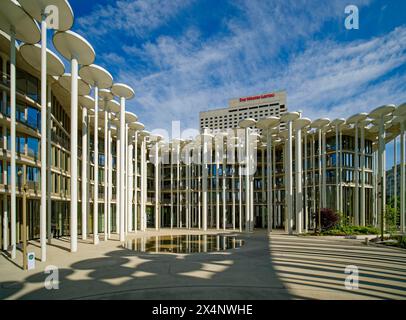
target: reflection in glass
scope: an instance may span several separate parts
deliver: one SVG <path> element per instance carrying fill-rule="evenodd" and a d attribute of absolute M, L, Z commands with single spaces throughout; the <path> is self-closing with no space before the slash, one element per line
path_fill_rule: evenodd
<path fill-rule="evenodd" d="M 211 252 L 223 251 L 230 249 L 235 249 L 241 247 L 244 243 L 244 241 L 235 237 L 237 236 L 223 235 L 175 235 L 171 236 L 157 236 L 146 238 L 140 238 L 127 240 L 123 247 L 128 249 L 140 252 L 162 253 L 188 253 Z"/>

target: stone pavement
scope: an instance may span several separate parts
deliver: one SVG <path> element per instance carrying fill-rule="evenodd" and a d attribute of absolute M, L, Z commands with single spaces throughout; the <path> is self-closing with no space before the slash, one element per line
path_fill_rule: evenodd
<path fill-rule="evenodd" d="M 239 234 L 238 238 L 245 239 L 245 244 L 241 248 L 211 253 L 178 254 L 156 253 L 141 253 L 124 249 L 116 238 L 105 242 L 101 239 L 100 244 L 96 246 L 92 245 L 90 240 L 86 241 L 79 240 L 78 253 L 69 253 L 69 238 L 54 239 L 52 245 L 48 247 L 48 261 L 44 263 L 37 261 L 36 270 L 24 271 L 20 268 L 22 257 L 20 252 L 14 263 L 4 253 L 0 258 L 0 299 L 214 299 L 365 299 L 406 299 L 406 250 L 364 245 L 361 240 L 289 236 L 276 232 L 269 238 L 264 231 L 260 230 L 250 234 Z M 44 286 L 44 280 L 48 275 L 43 272 L 47 265 L 56 265 L 59 269 L 60 286 L 58 290 L 47 290 Z M 356 265 L 359 271 L 359 290 L 346 290 L 344 283 L 347 276 L 344 272 L 347 265 Z M 170 230 L 150 231 L 130 235 L 130 238 L 155 235 L 182 234 L 202 234 L 202 231 Z M 34 251 L 39 257 L 39 242 L 31 242 L 29 251 Z M 216 234 L 215 230 L 206 233 Z"/>

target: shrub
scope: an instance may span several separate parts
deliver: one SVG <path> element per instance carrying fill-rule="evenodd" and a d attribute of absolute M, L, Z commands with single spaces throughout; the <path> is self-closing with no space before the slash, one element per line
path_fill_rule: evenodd
<path fill-rule="evenodd" d="M 396 211 L 391 205 L 387 205 L 386 207 L 385 218 L 386 230 L 389 234 L 393 235 L 397 230 L 397 216 Z"/>
<path fill-rule="evenodd" d="M 343 226 L 337 226 L 334 228 L 327 231 L 323 232 L 323 234 L 328 235 L 344 236 L 351 235 L 363 235 L 372 234 L 376 235 L 379 234 L 379 229 L 372 226 L 360 227 L 362 226 L 345 226 L 341 225 Z"/>
<path fill-rule="evenodd" d="M 340 220 L 340 216 L 331 209 L 327 208 L 323 208 L 320 210 L 321 230 L 324 231 L 329 230 L 333 228 L 338 225 L 338 224 Z M 319 229 L 319 218 L 318 213 L 315 213 L 313 219 L 315 219 L 316 223 L 316 229 Z"/>
<path fill-rule="evenodd" d="M 339 224 L 343 226 L 347 226 L 351 225 L 350 221 L 350 217 L 346 215 L 342 212 L 339 212 L 337 213 L 339 217 Z"/>
<path fill-rule="evenodd" d="M 404 235 L 402 236 L 400 236 L 398 241 L 399 247 L 404 248 L 406 249 L 406 236 Z"/>

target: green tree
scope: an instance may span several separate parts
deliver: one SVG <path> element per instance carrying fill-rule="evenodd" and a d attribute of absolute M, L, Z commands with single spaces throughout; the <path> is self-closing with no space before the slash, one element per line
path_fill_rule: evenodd
<path fill-rule="evenodd" d="M 385 219 L 386 231 L 392 236 L 397 230 L 397 215 L 396 211 L 392 205 L 388 204 L 387 203 L 386 208 Z"/>

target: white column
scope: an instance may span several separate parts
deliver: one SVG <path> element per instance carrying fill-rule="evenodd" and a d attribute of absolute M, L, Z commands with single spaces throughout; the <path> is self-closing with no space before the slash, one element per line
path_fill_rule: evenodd
<path fill-rule="evenodd" d="M 219 230 L 220 230 L 220 202 L 219 183 L 219 175 L 220 161 L 219 156 L 220 158 L 219 151 L 219 143 L 216 138 L 215 151 L 216 171 L 216 218 L 216 229 Z"/>
<path fill-rule="evenodd" d="M 285 222 L 284 224 L 285 226 L 285 232 L 288 233 L 289 231 L 289 215 L 287 207 L 288 189 L 287 185 L 288 181 L 287 157 L 288 151 L 287 152 L 288 145 L 287 141 L 283 141 L 285 142 L 283 148 L 284 146 L 284 156 L 283 160 L 284 164 L 284 171 L 285 191 L 285 200 L 284 198 L 285 206 L 284 210 L 285 214 L 284 218 Z M 282 199 L 280 198 L 279 198 L 280 200 Z"/>
<path fill-rule="evenodd" d="M 51 166 L 52 168 L 51 159 L 51 124 L 52 102 L 52 92 L 50 83 L 46 83 L 48 88 L 47 91 L 48 98 L 47 99 L 47 124 L 46 128 L 47 152 L 46 158 L 47 168 L 47 212 L 47 227 L 48 243 L 51 244 L 52 235 L 51 231 L 52 213 L 52 207 L 51 190 L 52 186 L 51 181 L 52 183 L 51 176 Z"/>
<path fill-rule="evenodd" d="M 316 133 L 313 133 L 312 137 L 311 148 L 311 153 L 312 173 L 312 206 L 313 214 L 317 215 L 316 208 L 316 162 L 315 145 Z M 312 227 L 315 228 L 315 220 L 312 219 Z"/>
<path fill-rule="evenodd" d="M 188 227 L 192 228 L 196 227 L 197 219 L 197 215 L 196 217 L 197 211 L 196 203 L 197 197 L 196 198 L 197 183 L 197 173 L 194 152 L 195 154 L 195 149 L 193 146 L 192 151 L 192 157 L 190 162 L 191 166 L 191 172 L 190 170 L 191 183 L 190 187 L 191 189 L 190 193 L 191 205 L 191 213 L 190 226 Z"/>
<path fill-rule="evenodd" d="M 397 219 L 397 137 L 395 137 L 394 140 L 393 144 L 394 146 L 394 156 L 393 160 L 394 164 L 393 174 L 394 178 L 393 190 L 394 200 L 394 205 L 395 215 Z"/>
<path fill-rule="evenodd" d="M 41 23 L 41 193 L 40 216 L 40 232 L 41 254 L 41 260 L 42 262 L 46 261 L 46 231 L 47 219 L 46 215 L 47 211 L 46 209 L 47 201 L 47 176 L 46 159 L 47 149 L 46 142 L 47 120 L 47 49 L 46 51 L 47 43 L 47 26 L 45 18 L 43 15 Z"/>
<path fill-rule="evenodd" d="M 134 205 L 134 229 L 135 233 L 137 231 L 138 223 L 138 132 L 135 132 L 134 141 L 134 157 L 135 161 L 134 174 L 134 184 L 135 188 Z"/>
<path fill-rule="evenodd" d="M 377 226 L 377 222 L 376 224 L 377 218 L 377 202 L 376 204 L 377 196 L 376 192 L 377 188 L 376 177 L 377 176 L 376 169 L 376 151 L 372 151 L 372 194 L 371 192 L 372 198 L 372 224 L 375 228 Z"/>
<path fill-rule="evenodd" d="M 286 191 L 287 213 L 287 219 L 288 233 L 291 234 L 293 233 L 293 175 L 292 170 L 293 172 L 292 157 L 292 134 L 293 136 L 292 127 L 292 121 L 288 121 L 287 125 L 288 127 L 287 151 L 286 164 L 287 165 L 286 170 L 287 177 L 286 186 Z"/>
<path fill-rule="evenodd" d="M 187 228 L 190 229 L 192 228 L 192 173 L 191 148 L 190 150 L 188 146 L 187 152 L 186 165 L 187 179 L 186 177 L 187 185 Z"/>
<path fill-rule="evenodd" d="M 8 212 L 9 214 L 8 207 L 8 196 L 6 192 L 3 196 L 3 249 L 5 252 L 8 248 Z M 2 79 L 4 85 L 8 84 L 7 83 L 7 56 L 2 54 L 2 68 L 3 72 Z M 6 90 L 2 90 L 2 101 L 3 111 L 6 115 L 7 98 L 7 94 Z M 7 158 L 3 162 L 3 183 L 7 185 Z M 2 140 L 4 150 L 7 150 L 7 127 L 3 125 L 3 142 Z"/>
<path fill-rule="evenodd" d="M 250 215 L 249 222 L 250 232 L 253 232 L 254 230 L 254 172 L 251 176 L 250 174 L 250 198 L 249 196 L 250 202 Z M 250 167 L 252 162 L 253 164 L 254 162 L 253 157 L 253 153 L 258 151 L 254 148 L 253 147 L 250 151 Z"/>
<path fill-rule="evenodd" d="M 231 179 L 232 187 L 231 192 L 232 190 L 232 221 L 233 229 L 235 232 L 236 224 L 236 201 L 235 182 L 235 176 L 236 172 L 235 167 L 235 157 L 233 157 L 233 162 L 232 169 L 233 173 Z"/>
<path fill-rule="evenodd" d="M 386 160 L 387 162 L 386 155 L 386 132 L 385 132 L 384 145 L 383 165 L 383 191 L 384 189 L 383 196 L 383 205 L 385 209 L 384 221 L 384 225 L 386 228 L 386 219 L 385 221 L 386 215 L 386 203 L 387 205 L 386 198 L 386 191 L 387 193 L 386 186 Z M 385 130 L 385 126 L 384 125 L 384 130 Z"/>
<path fill-rule="evenodd" d="M 124 242 L 125 238 L 124 217 L 125 208 L 124 210 L 125 202 L 124 204 L 125 180 L 125 124 L 125 98 L 121 96 L 120 101 L 120 142 L 121 140 L 120 147 L 120 192 L 122 193 L 120 197 L 120 213 L 119 211 L 120 219 L 120 231 L 119 233 L 121 242 Z"/>
<path fill-rule="evenodd" d="M 174 151 L 173 144 L 170 148 L 170 228 L 173 229 L 173 218 L 174 214 L 173 209 L 173 197 L 174 199 L 173 190 L 173 171 L 174 155 Z"/>
<path fill-rule="evenodd" d="M 158 166 L 158 231 L 161 227 L 162 219 L 161 199 L 162 180 L 163 174 L 163 167 L 161 163 L 162 159 L 162 155 L 160 153 L 161 151 L 158 145 L 158 161 L 159 159 Z"/>
<path fill-rule="evenodd" d="M 208 181 L 208 193 L 209 197 L 208 198 L 208 202 L 210 205 L 210 218 L 209 220 L 209 215 L 208 213 L 207 221 L 208 227 L 212 227 L 214 223 L 213 224 L 214 218 L 214 211 L 215 213 L 214 205 L 214 201 L 213 190 L 214 180 L 211 176 L 210 179 Z M 211 157 L 211 152 L 212 152 L 211 148 L 208 152 L 209 155 L 210 153 L 210 159 L 208 167 L 212 172 L 212 167 L 213 161 Z M 208 211 L 209 212 L 209 208 Z"/>
<path fill-rule="evenodd" d="M 242 185 L 243 181 L 242 176 L 242 167 L 240 163 L 239 168 L 239 230 L 241 233 L 243 228 L 242 219 L 242 209 L 243 211 L 242 198 L 243 190 Z"/>
<path fill-rule="evenodd" d="M 104 135 L 104 241 L 107 241 L 108 237 L 108 197 L 109 199 L 108 190 L 108 185 L 110 184 L 109 175 L 109 153 L 108 148 L 109 150 L 109 145 L 108 138 L 109 140 L 108 129 L 108 121 L 109 113 L 107 109 L 107 101 L 105 101 L 104 106 L 105 111 L 104 114 L 104 130 L 105 128 Z"/>
<path fill-rule="evenodd" d="M 323 207 L 326 208 L 327 206 L 327 199 L 326 192 L 327 194 L 326 188 L 327 190 L 326 184 L 326 180 L 327 176 L 326 171 L 326 162 L 327 164 L 326 157 L 327 157 L 326 152 L 326 132 L 323 132 L 322 137 L 322 161 L 323 165 L 322 167 L 323 171 L 322 178 L 323 183 L 322 190 L 322 195 Z"/>
<path fill-rule="evenodd" d="M 127 212 L 128 219 L 127 222 L 127 232 L 132 232 L 133 230 L 133 202 L 134 187 L 133 157 L 133 143 L 131 131 L 130 130 L 130 135 L 128 139 L 128 145 L 127 166 L 128 178 L 127 195 L 128 193 L 127 200 L 128 205 Z"/>
<path fill-rule="evenodd" d="M 107 237 L 109 238 L 111 234 L 111 210 L 112 190 L 112 186 L 113 182 L 112 177 L 112 166 L 113 168 L 112 159 L 112 146 L 113 140 L 111 134 L 111 126 L 110 121 L 111 115 L 112 114 L 108 113 L 107 136 L 108 134 L 108 186 L 107 208 L 107 222 L 108 220 L 107 227 L 108 225 L 107 233 Z"/>
<path fill-rule="evenodd" d="M 140 172 L 141 181 L 140 182 L 140 230 L 144 232 L 144 174 L 144 169 L 145 163 L 144 165 L 145 150 L 144 152 L 145 144 L 145 139 L 142 135 L 141 138 L 141 147 Z"/>
<path fill-rule="evenodd" d="M 264 148 L 262 149 L 261 150 L 261 197 L 261 207 L 260 207 L 262 226 L 265 226 L 265 223 L 268 227 L 267 218 L 266 207 L 264 204 L 266 198 L 265 185 L 265 170 L 266 166 L 265 163 L 265 157 L 266 149 Z"/>
<path fill-rule="evenodd" d="M 267 165 L 265 166 L 267 169 L 267 222 L 268 232 L 272 232 L 273 224 L 273 192 L 272 173 L 273 175 L 272 168 L 273 165 L 272 160 L 272 134 L 270 129 L 268 129 L 267 132 Z"/>
<path fill-rule="evenodd" d="M 120 180 L 121 171 L 120 169 L 121 163 L 120 148 L 121 150 L 120 135 L 120 128 L 117 128 L 116 149 L 116 215 L 115 219 L 116 221 L 116 233 L 119 234 L 120 232 L 120 211 L 121 213 L 120 206 L 121 199 Z"/>
<path fill-rule="evenodd" d="M 129 166 L 128 159 L 128 141 L 129 129 L 129 125 L 126 121 L 125 128 L 125 145 L 124 143 L 125 148 L 124 155 L 125 160 L 124 161 L 125 165 L 124 166 L 125 170 L 124 177 L 125 175 L 124 186 L 124 193 L 123 191 L 124 197 L 124 235 L 126 236 L 127 234 L 129 218 L 129 210 L 128 212 L 129 204 L 129 195 L 128 190 L 129 192 L 128 186 L 129 182 L 128 167 Z"/>
<path fill-rule="evenodd" d="M 273 220 L 272 225 L 276 227 L 278 225 L 277 220 L 277 210 L 278 208 L 276 204 L 277 196 L 275 188 L 276 186 L 276 160 L 276 147 L 274 146 L 270 149 L 272 149 L 271 167 L 272 169 L 271 178 L 272 176 L 271 182 L 271 186 L 272 190 L 271 195 L 272 193 L 272 215 L 271 215 Z"/>
<path fill-rule="evenodd" d="M 250 164 L 249 145 L 250 141 L 249 136 L 249 129 L 248 126 L 245 130 L 245 160 L 246 164 L 245 169 L 245 196 L 246 194 L 245 204 L 246 208 L 245 209 L 245 220 L 246 224 L 245 228 L 246 232 L 250 232 L 250 210 L 251 206 L 250 197 L 250 181 L 249 168 Z"/>
<path fill-rule="evenodd" d="M 130 131 L 129 125 L 126 121 L 125 128 L 125 193 L 124 191 L 125 196 L 125 200 L 124 225 L 124 233 L 126 236 L 129 229 L 130 231 L 130 208 L 129 203 L 130 203 L 129 199 L 130 195 L 129 189 L 130 175 L 129 176 L 130 164 L 129 150 L 128 148 L 129 146 L 128 139 Z"/>
<path fill-rule="evenodd" d="M 193 207 L 193 203 L 192 184 L 193 174 L 192 170 L 191 151 L 192 150 L 188 149 L 188 183 L 189 181 L 188 190 L 188 196 L 189 194 L 188 201 L 188 205 L 189 209 L 188 216 L 189 216 L 188 221 L 188 228 L 191 229 L 193 225 L 192 217 Z"/>
<path fill-rule="evenodd" d="M 299 234 L 303 232 L 303 202 L 302 179 L 302 143 L 301 134 L 302 132 L 300 128 L 296 130 L 295 153 L 296 153 L 295 158 L 296 180 L 296 203 L 295 201 L 296 209 L 296 232 Z"/>
<path fill-rule="evenodd" d="M 308 232 L 309 222 L 308 198 L 308 174 L 307 176 L 308 168 L 308 157 L 307 136 L 307 131 L 308 130 L 304 131 L 304 179 L 303 177 L 304 184 L 304 210 L 305 222 L 303 226 L 304 228 L 304 232 L 306 233 Z"/>
<path fill-rule="evenodd" d="M 198 176 L 198 228 L 200 231 L 201 227 L 201 223 L 202 205 L 202 171 L 203 165 L 201 162 L 201 146 L 199 146 L 198 155 L 199 159 L 200 160 L 196 163 L 201 164 L 197 166 Z"/>
<path fill-rule="evenodd" d="M 208 170 L 207 165 L 208 165 L 207 161 L 208 157 L 207 155 L 208 149 L 207 144 L 206 137 L 204 137 L 203 146 L 203 151 L 202 172 L 203 170 L 202 179 L 202 227 L 205 232 L 207 229 L 207 186 Z"/>
<path fill-rule="evenodd" d="M 339 201 L 340 196 L 339 183 L 339 150 L 338 145 L 339 147 L 339 124 L 336 123 L 335 130 L 335 141 L 336 147 L 335 145 L 336 164 L 335 172 L 336 176 L 335 178 L 336 182 L 336 211 L 337 213 L 340 212 Z"/>
<path fill-rule="evenodd" d="M 88 112 L 87 108 L 83 106 L 82 109 L 82 169 L 81 185 L 82 187 L 81 194 L 82 203 L 81 201 L 82 219 L 82 239 L 85 240 L 87 239 L 87 218 L 88 196 L 88 175 L 87 177 L 88 159 L 87 157 L 88 153 L 88 143 L 87 145 L 88 139 Z"/>
<path fill-rule="evenodd" d="M 140 159 L 140 178 L 141 176 L 140 183 L 140 230 L 144 232 L 144 218 L 143 220 L 144 212 L 144 156 L 145 158 L 144 146 L 145 140 L 144 142 L 145 137 L 141 136 L 141 140 Z"/>
<path fill-rule="evenodd" d="M 148 171 L 147 156 L 147 147 L 145 139 L 147 138 L 144 138 L 144 155 L 143 159 L 144 163 L 143 182 L 143 207 L 144 205 L 143 212 L 143 230 L 145 231 L 147 228 L 147 214 L 146 210 L 147 194 L 147 175 Z"/>
<path fill-rule="evenodd" d="M 359 216 L 359 142 L 358 127 L 358 123 L 357 121 L 354 125 L 355 133 L 355 146 L 354 177 L 355 181 L 354 196 L 354 209 L 353 207 L 354 215 L 354 222 L 357 227 L 360 223 Z"/>
<path fill-rule="evenodd" d="M 190 151 L 187 149 L 188 154 L 187 152 L 186 154 L 185 163 L 186 177 L 185 183 L 186 182 L 185 186 L 186 190 L 185 189 L 186 199 L 186 228 L 189 229 L 189 216 L 190 212 L 189 205 L 190 201 L 189 200 L 189 187 L 190 189 L 189 182 L 189 176 L 190 178 L 189 171 L 189 159 Z M 187 148 L 189 147 L 187 145 L 186 149 Z"/>
<path fill-rule="evenodd" d="M 319 214 L 320 210 L 323 206 L 322 193 L 322 187 L 323 189 L 322 182 L 322 157 L 322 131 L 321 127 L 318 131 L 318 136 L 319 142 L 318 149 L 318 153 L 319 173 L 318 181 L 319 187 L 319 209 L 317 215 L 317 221 L 316 225 L 320 224 L 319 223 L 318 218 L 319 220 Z M 319 227 L 321 231 L 321 226 L 319 226 Z"/>
<path fill-rule="evenodd" d="M 145 144 L 145 148 L 144 167 L 145 170 L 144 175 L 144 230 L 147 230 L 147 213 L 146 209 L 147 197 L 147 190 L 148 192 L 147 185 L 148 170 L 147 153 L 147 149 Z"/>
<path fill-rule="evenodd" d="M 340 147 L 339 162 L 340 166 L 339 177 L 339 186 L 340 194 L 339 198 L 340 206 L 339 204 L 340 211 L 343 215 L 344 212 L 343 207 L 343 185 L 342 181 L 343 167 L 343 160 L 342 162 L 343 156 L 343 150 L 342 145 L 343 147 L 342 140 L 342 131 L 340 127 L 339 133 L 340 137 L 339 141 Z"/>
<path fill-rule="evenodd" d="M 155 145 L 155 195 L 155 230 L 159 231 L 159 217 L 160 219 L 159 212 L 159 208 L 160 204 L 159 197 L 159 184 L 160 178 L 159 167 L 160 169 L 159 160 L 159 142 L 157 141 Z"/>
<path fill-rule="evenodd" d="M 71 134 L 71 194 L 70 217 L 70 225 L 71 247 L 71 252 L 77 252 L 77 218 L 78 196 L 78 151 L 77 153 L 78 145 L 78 62 L 76 58 L 72 58 L 71 65 Z"/>
<path fill-rule="evenodd" d="M 87 218 L 86 225 L 86 232 L 88 235 L 89 231 L 89 226 L 91 214 L 90 203 L 90 198 L 92 197 L 90 193 L 90 181 L 91 163 L 90 158 L 91 160 L 91 152 L 90 148 L 91 142 L 91 136 L 90 123 L 91 123 L 90 119 L 89 110 L 88 111 L 87 122 L 86 127 L 87 125 L 87 147 L 86 156 L 88 160 L 87 163 L 86 167 L 87 173 L 87 179 L 88 181 L 86 191 L 87 206 L 86 207 L 86 220 Z M 91 225 L 90 228 L 92 227 Z"/>
<path fill-rule="evenodd" d="M 361 191 L 360 212 L 360 222 L 361 226 L 365 226 L 366 224 L 365 200 L 366 195 L 365 192 L 365 127 L 363 123 L 361 129 L 360 127 L 361 135 Z"/>
<path fill-rule="evenodd" d="M 222 188 L 223 208 L 223 230 L 226 230 L 226 224 L 227 220 L 226 213 L 227 209 L 226 200 L 226 163 L 223 157 L 222 170 L 222 179 L 223 183 Z"/>
<path fill-rule="evenodd" d="M 181 179 L 180 174 L 180 142 L 179 140 L 176 144 L 176 165 L 177 175 L 176 173 L 177 181 L 176 185 L 177 187 L 176 191 L 177 199 L 176 211 L 177 215 L 177 227 L 180 228 L 182 227 L 181 217 L 180 210 L 180 205 L 181 207 L 180 200 L 180 183 Z"/>
<path fill-rule="evenodd" d="M 15 33 L 14 28 L 12 28 L 10 32 L 10 114 L 11 122 L 10 129 L 11 151 L 11 180 L 10 178 L 11 186 L 11 253 L 11 258 L 14 260 L 16 257 L 16 66 L 15 68 L 16 62 Z"/>
<path fill-rule="evenodd" d="M 99 104 L 98 89 L 97 84 L 94 88 L 95 93 L 95 107 L 94 130 L 94 188 L 93 211 L 93 244 L 99 244 L 98 229 L 98 203 L 99 197 L 98 193 L 99 187 L 99 174 L 98 170 L 99 166 L 98 140 L 98 124 Z"/>
<path fill-rule="evenodd" d="M 400 164 L 401 162 L 400 171 L 400 176 L 401 180 L 400 189 L 400 231 L 405 234 L 405 222 L 406 218 L 405 213 L 406 215 L 405 198 L 405 184 L 406 182 L 405 169 L 405 122 L 404 120 L 401 124 L 400 150 L 401 154 L 400 155 Z"/>
<path fill-rule="evenodd" d="M 146 155 L 146 137 L 143 137 L 142 141 L 141 152 L 141 181 L 142 179 L 141 188 L 141 225 L 142 231 L 146 231 L 147 224 L 146 217 L 146 198 L 147 194 L 146 187 L 147 170 Z"/>
<path fill-rule="evenodd" d="M 378 199 L 378 224 L 383 230 L 385 224 L 384 219 L 386 210 L 385 205 L 385 191 L 386 193 L 385 186 L 384 162 L 385 152 L 385 137 L 384 124 L 384 120 L 383 115 L 379 120 L 379 125 L 378 148 L 378 184 L 380 187 L 378 191 L 379 198 Z M 382 223 L 383 220 L 383 225 Z"/>
<path fill-rule="evenodd" d="M 9 235 L 8 228 L 8 196 L 6 192 L 3 196 L 3 249 L 5 252 L 8 248 L 8 233 Z M 3 128 L 3 149 L 7 151 L 7 128 L 5 125 Z M 3 170 L 3 180 L 6 185 L 7 182 L 7 170 Z M 3 161 L 3 168 L 7 168 L 7 160 Z M 3 98 L 4 98 L 4 94 L 7 92 L 3 90 Z M 7 100 L 3 99 L 3 102 Z M 3 104 L 4 106 L 7 104 Z"/>

